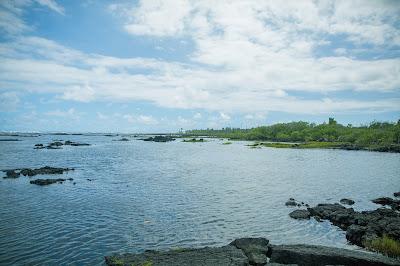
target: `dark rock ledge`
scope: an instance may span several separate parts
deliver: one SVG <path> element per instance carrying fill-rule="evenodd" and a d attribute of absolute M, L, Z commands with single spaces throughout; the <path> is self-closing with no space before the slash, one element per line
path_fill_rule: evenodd
<path fill-rule="evenodd" d="M 167 142 L 174 141 L 177 139 L 172 136 L 163 136 L 159 135 L 161 136 L 147 137 L 149 138 L 139 139 L 145 141 L 162 142 Z"/>
<path fill-rule="evenodd" d="M 337 203 L 333 204 L 319 204 L 314 207 L 301 210 L 292 211 L 289 215 L 291 218 L 298 219 L 308 219 L 312 217 L 319 221 L 324 220 L 328 220 L 334 225 L 346 231 L 346 239 L 351 243 L 363 247 L 365 242 L 369 241 L 382 236 L 386 235 L 395 240 L 400 241 L 400 225 L 399 200 L 395 200 L 390 198 L 385 197 L 372 200 L 375 203 L 391 207 L 391 209 L 387 208 L 379 208 L 375 210 L 357 212 L 352 208 L 347 208 Z"/>
<path fill-rule="evenodd" d="M 62 149 L 62 146 L 89 146 L 92 144 L 84 143 L 80 143 L 67 140 L 68 141 L 63 142 L 59 141 L 55 141 L 50 143 L 46 146 L 40 143 L 34 145 L 34 149 Z"/>
<path fill-rule="evenodd" d="M 400 265 L 400 261 L 377 254 L 330 247 L 307 245 L 271 245 L 267 239 L 263 238 L 243 238 L 235 240 L 227 246 L 217 247 L 208 247 L 196 249 L 184 249 L 164 251 L 146 251 L 140 254 L 128 254 L 105 256 L 105 263 L 110 266 L 135 265 L 170 266 L 168 265 L 193 266 L 197 266 L 218 265 L 222 266 L 251 265 L 297 265 L 304 266 L 337 265 L 371 266 Z"/>
<path fill-rule="evenodd" d="M 57 178 L 59 179 L 38 179 L 30 181 L 30 184 L 34 184 L 36 185 L 43 186 L 57 183 L 61 184 L 67 180 L 72 181 L 73 181 L 73 178 L 65 179 Z"/>
<path fill-rule="evenodd" d="M 31 168 L 15 169 L 5 170 L 3 171 L 7 173 L 5 174 L 7 175 L 2 178 L 17 178 L 21 175 L 25 176 L 29 176 L 29 177 L 37 175 L 54 174 L 62 174 L 69 171 L 74 170 L 73 168 L 59 168 L 55 167 L 45 166 L 46 167 L 36 168 L 37 169 Z"/>

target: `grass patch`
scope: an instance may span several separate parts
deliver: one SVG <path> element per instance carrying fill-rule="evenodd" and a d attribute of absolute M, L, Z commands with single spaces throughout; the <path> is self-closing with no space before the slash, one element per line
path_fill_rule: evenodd
<path fill-rule="evenodd" d="M 228 142 L 221 143 L 224 145 L 229 145 L 233 143 L 231 142 L 228 141 Z"/>
<path fill-rule="evenodd" d="M 296 143 L 292 143 L 272 142 L 257 142 L 252 144 L 246 145 L 252 148 L 258 147 L 262 147 L 283 148 L 290 148 L 305 149 L 326 148 L 338 148 L 342 147 L 343 143 L 339 142 L 314 142 Z"/>
<path fill-rule="evenodd" d="M 400 258 L 400 242 L 393 239 L 385 235 L 383 237 L 377 238 L 370 241 L 365 242 L 364 244 L 367 249 L 381 253 L 394 258 Z"/>
<path fill-rule="evenodd" d="M 123 260 L 116 257 L 112 257 L 110 260 L 110 262 L 114 265 L 118 266 L 122 266 L 124 265 L 124 261 Z"/>

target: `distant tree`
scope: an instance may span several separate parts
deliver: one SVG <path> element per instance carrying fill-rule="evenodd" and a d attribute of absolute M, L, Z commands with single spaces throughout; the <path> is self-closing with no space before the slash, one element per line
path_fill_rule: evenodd
<path fill-rule="evenodd" d="M 330 117 L 329 120 L 329 125 L 336 125 L 337 123 L 337 121 L 333 118 Z"/>

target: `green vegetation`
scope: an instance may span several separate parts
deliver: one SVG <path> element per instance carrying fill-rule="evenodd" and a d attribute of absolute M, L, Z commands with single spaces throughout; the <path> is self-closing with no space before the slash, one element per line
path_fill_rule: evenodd
<path fill-rule="evenodd" d="M 300 148 L 298 149 L 307 148 L 344 148 L 344 144 L 343 143 L 333 142 L 317 142 L 297 143 L 292 143 L 272 142 L 256 142 L 256 143 L 248 145 L 246 146 L 249 146 L 253 148 L 256 147 L 263 147 L 284 148 Z"/>
<path fill-rule="evenodd" d="M 221 143 L 224 145 L 229 145 L 233 143 L 228 141 L 226 142 Z"/>
<path fill-rule="evenodd" d="M 365 243 L 364 243 L 367 249 L 374 251 L 379 252 L 386 255 L 390 257 L 396 257 L 400 258 L 400 242 L 393 239 L 385 235 L 383 237 L 374 239 Z"/>
<path fill-rule="evenodd" d="M 122 266 L 124 265 L 124 261 L 123 260 L 116 257 L 112 257 L 110 260 L 111 264 L 118 266 Z"/>
<path fill-rule="evenodd" d="M 297 122 L 283 123 L 276 124 L 269 126 L 263 126 L 249 129 L 229 128 L 224 128 L 220 130 L 209 129 L 201 130 L 190 130 L 185 133 L 185 137 L 205 136 L 219 138 L 226 138 L 234 140 L 241 140 L 260 141 L 264 144 L 255 144 L 250 147 L 262 146 L 282 148 L 337 148 L 351 150 L 367 150 L 387 152 L 400 152 L 400 119 L 397 123 L 372 121 L 369 125 L 363 125 L 356 128 L 350 124 L 346 126 L 339 124 L 331 117 L 328 123 L 318 124 L 305 122 L 301 121 Z M 267 142 L 289 142 L 292 144 L 284 143 L 264 143 Z"/>
<path fill-rule="evenodd" d="M 181 142 L 204 142 L 206 141 L 202 138 L 198 139 L 194 138 L 190 139 L 185 139 Z"/>

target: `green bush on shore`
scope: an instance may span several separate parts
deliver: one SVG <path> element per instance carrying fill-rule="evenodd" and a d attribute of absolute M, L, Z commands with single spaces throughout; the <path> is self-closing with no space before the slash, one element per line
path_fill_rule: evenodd
<path fill-rule="evenodd" d="M 375 251 L 386 255 L 390 257 L 399 258 L 400 258 L 400 242 L 393 239 L 385 235 L 383 237 L 377 238 L 370 241 L 365 242 L 364 244 L 366 248 L 372 251 Z"/>
<path fill-rule="evenodd" d="M 264 126 L 248 129 L 232 128 L 196 130 L 186 131 L 185 136 L 192 136 L 190 137 L 202 136 L 238 140 L 281 142 L 286 142 L 299 143 L 300 148 L 330 148 L 361 149 L 377 151 L 400 152 L 400 120 L 397 122 L 380 122 L 374 121 L 367 125 L 363 125 L 356 127 L 349 124 L 345 126 L 338 123 L 332 117 L 328 123 L 317 124 L 300 121 L 299 122 L 281 123 L 268 126 Z M 287 146 L 274 144 L 267 144 L 271 147 L 275 145 L 275 147 L 289 147 Z"/>

